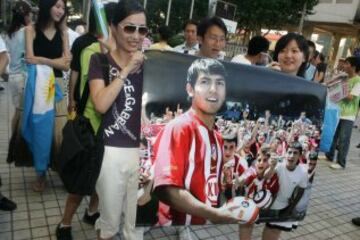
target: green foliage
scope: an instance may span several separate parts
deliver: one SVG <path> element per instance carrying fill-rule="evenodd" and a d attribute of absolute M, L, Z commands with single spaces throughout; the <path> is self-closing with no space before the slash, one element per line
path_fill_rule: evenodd
<path fill-rule="evenodd" d="M 238 27 L 251 31 L 255 31 L 262 28 L 277 29 L 281 28 L 287 25 L 296 25 L 299 23 L 305 2 L 307 2 L 306 14 L 312 14 L 313 7 L 318 4 L 318 0 L 224 0 L 237 5 L 237 10 L 235 19 L 238 23 Z M 175 34 L 181 31 L 184 23 L 189 17 L 190 8 L 191 4 L 191 0 L 173 0 L 172 5 L 169 25 Z M 170 0 L 148 0 L 147 4 L 148 24 L 152 32 L 156 32 L 157 27 L 160 25 L 165 24 L 168 2 Z M 195 0 L 193 16 L 193 20 L 200 20 L 206 16 L 208 12 L 208 0 Z"/>
<path fill-rule="evenodd" d="M 238 22 L 238 27 L 248 30 L 253 31 L 258 30 L 262 28 L 274 29 L 278 29 L 286 25 L 293 25 L 299 23 L 305 2 L 307 2 L 306 14 L 313 14 L 312 10 L 314 6 L 318 4 L 318 0 L 249 0 L 243 0 L 239 1 L 236 1 L 238 6 L 236 18 Z"/>
<path fill-rule="evenodd" d="M 169 22 L 169 26 L 171 30 L 175 33 L 181 32 L 184 24 L 189 18 L 190 9 L 191 5 L 191 0 L 172 0 L 171 12 Z M 148 0 L 146 9 L 147 13 L 148 21 L 148 25 L 151 30 L 151 32 L 155 33 L 158 26 L 165 24 L 168 5 L 168 0 Z M 208 6 L 208 2 L 203 0 L 195 0 L 194 8 L 193 13 L 193 19 L 198 20 L 203 19 L 207 14 Z"/>
<path fill-rule="evenodd" d="M 169 39 L 168 44 L 173 47 L 174 47 L 181 44 L 185 41 L 184 37 L 180 35 L 175 35 Z"/>

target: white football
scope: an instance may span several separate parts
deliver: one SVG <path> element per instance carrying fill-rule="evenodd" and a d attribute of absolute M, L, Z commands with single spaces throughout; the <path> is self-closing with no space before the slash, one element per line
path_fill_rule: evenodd
<path fill-rule="evenodd" d="M 258 219 L 259 213 L 259 209 L 253 200 L 249 198 L 243 197 L 237 197 L 230 199 L 223 207 L 228 210 L 231 211 L 234 216 L 240 219 L 239 223 L 242 224 L 253 223 Z"/>
<path fill-rule="evenodd" d="M 256 192 L 253 198 L 253 200 L 259 208 L 266 208 L 270 207 L 271 204 L 273 199 L 272 196 L 271 192 L 268 190 L 261 190 L 257 192 Z"/>

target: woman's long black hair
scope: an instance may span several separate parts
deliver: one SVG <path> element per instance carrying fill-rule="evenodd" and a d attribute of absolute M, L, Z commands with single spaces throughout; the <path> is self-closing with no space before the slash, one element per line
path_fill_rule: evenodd
<path fill-rule="evenodd" d="M 278 61 L 278 56 L 281 51 L 293 40 L 295 40 L 301 52 L 303 53 L 305 61 L 302 63 L 297 73 L 297 76 L 301 77 L 305 77 L 304 76 L 306 69 L 307 64 L 307 60 L 309 56 L 309 49 L 307 41 L 302 35 L 295 33 L 288 33 L 279 39 L 275 47 L 273 58 L 274 61 Z"/>
<path fill-rule="evenodd" d="M 40 0 L 38 5 L 39 9 L 37 20 L 35 24 L 35 29 L 38 30 L 44 30 L 44 29 L 50 21 L 51 17 L 50 11 L 51 9 L 59 0 Z M 64 20 L 67 13 L 66 8 L 66 0 L 60 0 L 64 2 L 65 7 L 65 11 L 64 15 L 59 22 L 55 22 L 55 26 L 58 31 L 60 29 L 60 25 Z"/>
<path fill-rule="evenodd" d="M 23 6 L 19 9 L 17 8 L 12 10 L 12 20 L 10 25 L 8 29 L 7 30 L 7 35 L 11 38 L 13 34 L 14 33 L 20 29 L 21 27 L 26 25 L 25 18 L 27 16 L 31 13 L 31 6 L 27 7 Z"/>

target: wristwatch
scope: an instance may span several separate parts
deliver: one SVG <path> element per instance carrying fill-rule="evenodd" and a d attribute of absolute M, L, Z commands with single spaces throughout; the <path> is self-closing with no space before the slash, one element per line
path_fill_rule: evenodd
<path fill-rule="evenodd" d="M 118 73 L 116 77 L 117 78 L 123 81 L 124 81 L 128 78 L 126 76 L 121 73 Z"/>

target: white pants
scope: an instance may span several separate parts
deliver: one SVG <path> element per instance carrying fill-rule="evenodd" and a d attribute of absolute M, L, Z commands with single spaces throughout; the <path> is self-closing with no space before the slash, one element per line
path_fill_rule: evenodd
<path fill-rule="evenodd" d="M 95 229 L 100 231 L 100 238 L 110 238 L 116 235 L 119 230 L 122 214 L 123 216 L 123 235 L 126 240 L 137 240 L 135 227 L 137 203 L 137 193 L 139 173 L 139 148 L 121 148 L 105 146 L 103 161 L 99 177 L 97 181 L 96 188 L 99 198 L 99 208 L 100 216 L 95 225 Z"/>
<path fill-rule="evenodd" d="M 23 94 L 24 89 L 25 85 L 25 80 L 26 74 L 24 73 L 21 73 L 17 74 L 10 74 L 9 76 L 8 87 L 11 94 L 13 107 L 12 108 L 9 113 L 13 113 L 15 110 L 15 108 L 17 108 L 21 107 L 22 103 L 20 103 L 22 94 Z"/>

